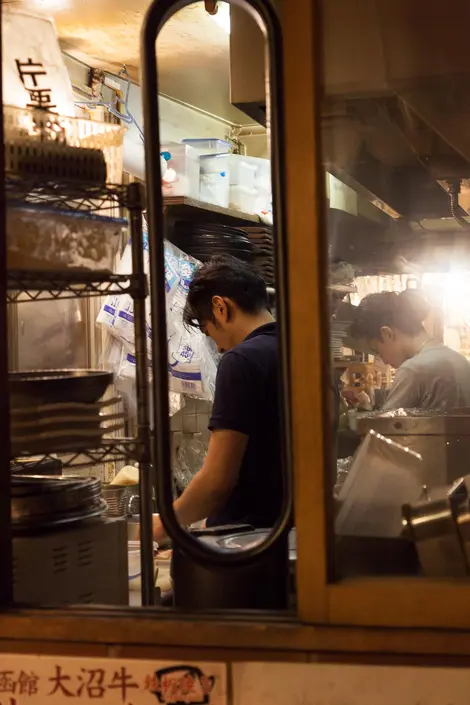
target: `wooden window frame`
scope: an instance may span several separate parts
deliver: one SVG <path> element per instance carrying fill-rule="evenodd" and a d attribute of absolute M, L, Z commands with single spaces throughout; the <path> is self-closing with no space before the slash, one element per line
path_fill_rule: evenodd
<path fill-rule="evenodd" d="M 296 0 L 284 13 L 288 231 L 289 249 L 293 438 L 295 497 L 298 554 L 297 573 L 298 612 L 296 617 L 237 615 L 212 616 L 157 612 L 149 609 L 75 608 L 57 610 L 12 608 L 0 616 L 0 651 L 143 657 L 166 656 L 229 659 L 311 660 L 315 654 L 332 661 L 342 654 L 349 660 L 381 652 L 392 657 L 423 654 L 427 662 L 438 657 L 470 656 L 470 617 L 467 582 L 426 581 L 398 579 L 364 579 L 332 584 L 328 583 L 327 514 L 331 503 L 326 501 L 324 460 L 329 441 L 324 402 L 328 363 L 324 342 L 325 304 L 321 292 L 325 290 L 325 241 L 322 220 L 324 197 L 320 153 L 320 131 L 318 91 L 320 64 L 318 60 L 317 7 L 315 0 Z M 4 534 L 1 545 L 9 544 Z"/>
<path fill-rule="evenodd" d="M 318 4 L 313 0 L 300 0 L 284 14 L 287 178 L 289 264 L 291 301 L 291 350 L 293 375 L 291 380 L 292 400 L 298 567 L 298 614 L 300 619 L 311 624 L 336 624 L 373 627 L 432 628 L 470 628 L 469 581 L 409 578 L 365 578 L 329 583 L 328 578 L 328 559 L 332 552 L 332 537 L 326 528 L 331 525 L 332 502 L 330 488 L 326 487 L 324 467 L 329 444 L 324 401 L 328 393 L 322 380 L 327 379 L 327 366 L 322 311 L 327 306 L 320 293 L 325 290 L 324 272 L 326 268 L 325 235 L 322 212 L 325 203 L 320 150 L 320 82 L 321 72 Z"/>

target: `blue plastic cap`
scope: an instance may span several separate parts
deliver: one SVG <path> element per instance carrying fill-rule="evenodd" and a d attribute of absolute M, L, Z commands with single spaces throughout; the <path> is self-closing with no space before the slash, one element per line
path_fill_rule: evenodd
<path fill-rule="evenodd" d="M 221 172 L 220 176 L 221 175 L 223 177 L 227 176 L 226 175 L 226 172 Z"/>
<path fill-rule="evenodd" d="M 160 153 L 160 157 L 161 155 L 167 162 L 171 160 L 171 153 L 167 151 L 165 151 Z"/>

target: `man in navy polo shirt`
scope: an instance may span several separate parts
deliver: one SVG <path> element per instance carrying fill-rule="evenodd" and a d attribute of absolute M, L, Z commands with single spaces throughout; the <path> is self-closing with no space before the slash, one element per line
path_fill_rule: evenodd
<path fill-rule="evenodd" d="M 238 259 L 230 257 L 216 257 L 198 269 L 191 283 L 184 313 L 185 324 L 199 328 L 215 342 L 222 356 L 217 373 L 215 396 L 209 428 L 212 432 L 206 459 L 202 468 L 174 504 L 176 514 L 181 525 L 188 525 L 207 518 L 207 526 L 247 523 L 260 528 L 272 527 L 280 513 L 282 498 L 282 476 L 280 452 L 279 379 L 279 359 L 276 323 L 268 308 L 268 298 L 264 281 L 253 269 Z M 154 517 L 154 538 L 158 541 L 166 535 L 158 517 Z"/>

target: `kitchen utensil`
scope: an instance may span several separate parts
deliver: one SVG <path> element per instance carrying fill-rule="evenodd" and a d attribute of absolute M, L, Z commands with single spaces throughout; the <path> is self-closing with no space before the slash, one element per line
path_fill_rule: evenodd
<path fill-rule="evenodd" d="M 113 373 L 98 370 L 73 369 L 69 370 L 43 370 L 23 372 L 9 372 L 9 385 L 12 407 L 21 407 L 32 404 L 70 402 L 93 403 L 99 400 L 104 394 L 107 388 L 113 382 Z"/>
<path fill-rule="evenodd" d="M 467 525 L 468 521 L 468 493 L 464 483 L 458 482 L 449 490 L 445 488 L 429 491 L 424 487 L 423 497 L 419 501 L 403 506 L 403 522 L 415 544 L 423 574 L 429 577 L 463 577 L 468 575 L 468 566 L 459 527 L 458 520 L 462 508 L 466 505 L 466 510 L 462 514 L 461 528 L 464 534 L 468 533 Z"/>

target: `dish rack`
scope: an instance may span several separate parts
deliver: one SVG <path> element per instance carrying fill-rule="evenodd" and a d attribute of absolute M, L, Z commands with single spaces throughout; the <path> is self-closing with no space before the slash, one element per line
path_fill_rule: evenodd
<path fill-rule="evenodd" d="M 117 438 L 102 439 L 89 449 L 81 443 L 75 448 L 72 440 L 66 449 L 58 449 L 51 440 L 51 445 L 41 451 L 41 460 L 53 459 L 58 451 L 64 468 L 75 471 L 102 463 L 122 461 L 139 465 L 143 490 L 141 499 L 142 553 L 142 604 L 153 604 L 153 548 L 151 536 L 152 506 L 144 497 L 151 498 L 149 386 L 145 305 L 148 290 L 147 279 L 144 269 L 142 223 L 145 196 L 142 185 L 135 183 L 126 185 L 63 180 L 57 179 L 49 181 L 24 174 L 20 175 L 10 172 L 5 175 L 5 194 L 7 211 L 35 206 L 38 220 L 42 213 L 77 214 L 92 221 L 97 216 L 127 213 L 132 248 L 132 271 L 127 275 L 116 275 L 110 271 L 83 269 L 73 267 L 54 270 L 38 269 L 9 269 L 6 273 L 6 302 L 12 304 L 27 301 L 47 301 L 65 298 L 83 298 L 126 294 L 131 296 L 134 303 L 137 405 L 138 411 L 136 435 L 131 438 Z M 21 456 L 33 455 L 33 449 L 22 448 Z M 6 111 L 6 122 L 11 118 L 11 113 Z M 63 119 L 72 123 L 71 118 Z"/>

